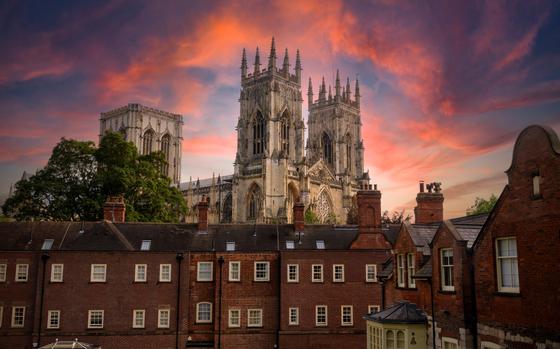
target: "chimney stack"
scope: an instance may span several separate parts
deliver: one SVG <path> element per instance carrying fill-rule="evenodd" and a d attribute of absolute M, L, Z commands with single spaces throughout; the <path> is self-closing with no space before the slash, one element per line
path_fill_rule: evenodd
<path fill-rule="evenodd" d="M 116 196 L 109 196 L 106 202 L 103 207 L 103 219 L 115 223 L 121 223 L 125 222 L 126 214 L 126 208 L 123 195 Z"/>
<path fill-rule="evenodd" d="M 293 207 L 294 227 L 295 231 L 300 232 L 304 230 L 304 204 L 300 202 L 296 202 Z"/>
<path fill-rule="evenodd" d="M 374 190 L 371 189 L 371 185 L 366 184 L 357 194 L 358 216 L 358 236 L 353 242 L 351 248 L 354 249 L 390 249 L 391 246 L 382 233 L 381 220 L 381 192 L 377 189 L 377 185 L 374 186 Z"/>
<path fill-rule="evenodd" d="M 201 201 L 199 202 L 197 206 L 198 210 L 198 230 L 201 231 L 207 231 L 208 229 L 208 209 L 209 205 L 207 200 L 203 197 Z"/>
<path fill-rule="evenodd" d="M 443 221 L 443 204 L 444 198 L 441 192 L 441 183 L 437 182 L 431 183 L 424 185 L 424 181 L 420 181 L 419 188 L 419 192 L 416 197 L 417 205 L 414 209 L 415 221 L 416 224 L 426 224 Z M 425 187 L 429 191 L 425 193 Z"/>

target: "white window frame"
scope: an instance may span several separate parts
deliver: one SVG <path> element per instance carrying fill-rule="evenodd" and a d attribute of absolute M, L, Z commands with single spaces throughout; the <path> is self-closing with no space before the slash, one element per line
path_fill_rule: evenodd
<path fill-rule="evenodd" d="M 171 282 L 172 279 L 171 274 L 172 276 L 172 265 L 170 264 L 160 264 L 159 275 L 159 282 Z M 169 268 L 169 274 L 167 278 L 164 278 L 164 268 L 168 268 L 167 267 Z"/>
<path fill-rule="evenodd" d="M 101 283 L 106 282 L 107 268 L 107 264 L 91 264 L 90 282 L 95 282 L 95 283 L 99 282 Z M 94 272 L 96 267 L 103 267 L 103 277 L 101 278 L 96 278 L 95 274 L 97 274 Z"/>
<path fill-rule="evenodd" d="M 296 326 L 299 325 L 299 307 L 290 307 L 288 311 L 288 325 L 292 326 Z M 292 315 L 295 315 L 295 320 L 292 319 Z"/>
<path fill-rule="evenodd" d="M 210 302 L 200 302 L 196 304 L 196 323 L 212 323 L 212 303 Z M 201 305 L 209 305 L 209 319 L 201 319 L 200 314 L 200 309 Z"/>
<path fill-rule="evenodd" d="M 508 293 L 519 293 L 520 289 L 519 285 L 516 287 L 509 287 L 503 286 L 502 273 L 501 266 L 502 260 L 509 259 L 514 259 L 518 262 L 516 263 L 517 267 L 517 278 L 519 284 L 519 262 L 517 248 L 517 239 L 513 235 L 509 237 L 497 238 L 495 243 L 496 255 L 497 284 L 499 292 Z M 501 241 L 505 241 L 507 240 L 513 240 L 515 244 L 516 248 L 516 256 L 500 256 L 499 243 Z"/>
<path fill-rule="evenodd" d="M 315 308 L 315 326 L 318 327 L 323 327 L 328 326 L 328 309 L 327 305 L 316 305 Z M 324 308 L 325 312 L 325 321 L 323 322 L 319 322 L 318 319 L 319 314 L 318 312 L 320 308 Z"/>
<path fill-rule="evenodd" d="M 158 328 L 170 328 L 171 318 L 171 312 L 169 308 L 160 308 L 162 309 L 158 309 Z M 166 318 L 165 317 L 161 315 L 166 314 L 167 314 L 166 317 L 167 323 L 163 323 L 162 320 Z"/>
<path fill-rule="evenodd" d="M 133 319 L 132 328 L 141 328 L 141 329 L 145 328 L 145 310 L 143 309 L 134 309 L 133 312 Z M 137 314 L 141 314 L 141 324 L 137 324 Z"/>
<path fill-rule="evenodd" d="M 455 262 L 454 257 L 453 248 L 443 248 L 441 249 L 440 250 L 440 275 L 441 281 L 440 279 L 441 289 L 444 291 L 455 291 L 454 284 L 454 264 Z M 444 252 L 446 251 L 451 251 L 452 255 L 451 256 L 453 259 L 453 264 L 444 264 L 443 260 L 444 258 Z M 446 285 L 445 282 L 445 268 L 451 268 L 451 285 Z"/>
<path fill-rule="evenodd" d="M 151 248 L 151 240 L 142 240 L 140 250 L 143 251 L 149 251 Z"/>
<path fill-rule="evenodd" d="M 239 261 L 230 261 L 229 264 L 229 281 L 232 282 L 239 282 L 241 278 L 241 262 Z M 232 267 L 233 265 L 237 265 L 237 277 L 235 277 L 232 273 Z"/>
<path fill-rule="evenodd" d="M 50 310 L 48 311 L 47 322 L 47 329 L 59 329 L 60 327 L 60 320 L 61 314 L 60 310 Z M 56 323 L 54 324 L 53 325 L 52 321 L 55 316 L 56 313 Z"/>
<path fill-rule="evenodd" d="M 492 342 L 486 341 L 481 341 L 481 349 L 501 349 L 501 346 L 498 344 Z"/>
<path fill-rule="evenodd" d="M 341 326 L 353 326 L 353 306 L 351 305 L 342 305 L 340 315 L 341 313 Z M 350 309 L 350 315 L 349 313 L 350 319 L 350 321 L 344 321 L 344 312 L 346 309 Z"/>
<path fill-rule="evenodd" d="M 228 327 L 233 328 L 237 328 L 241 327 L 241 309 L 239 308 L 230 308 L 228 311 Z M 236 319 L 238 323 L 232 322 L 232 319 Z M 237 313 L 236 317 L 231 315 L 235 313 L 236 315 Z"/>
<path fill-rule="evenodd" d="M 442 337 L 441 342 L 442 340 L 442 349 L 445 349 L 445 343 L 455 344 L 453 345 L 455 345 L 457 349 L 460 349 L 460 347 L 457 339 L 449 337 Z"/>
<path fill-rule="evenodd" d="M 332 271 L 333 273 L 333 283 L 340 283 L 345 282 L 345 271 L 344 264 L 334 264 L 333 267 Z M 337 273 L 336 270 L 337 268 L 341 268 L 341 273 L 340 277 L 337 277 Z"/>
<path fill-rule="evenodd" d="M 51 264 L 51 269 L 50 282 L 53 283 L 59 282 L 63 282 L 63 276 L 64 268 L 64 264 L 58 263 L 54 263 L 56 264 Z M 58 268 L 60 268 L 60 269 L 59 273 L 55 270 Z M 58 273 L 59 275 L 60 273 L 60 277 L 57 277 Z"/>
<path fill-rule="evenodd" d="M 147 282 L 147 264 L 135 264 L 135 274 L 134 281 L 137 282 Z M 139 269 L 143 267 L 144 269 L 144 274 L 142 279 L 140 276 Z"/>
<path fill-rule="evenodd" d="M 405 286 L 405 259 L 404 254 L 398 254 L 397 257 L 397 287 L 404 288 Z"/>
<path fill-rule="evenodd" d="M 208 282 L 213 281 L 213 262 L 209 261 L 202 261 L 197 263 L 197 281 L 200 282 Z M 209 266 L 209 276 L 203 275 L 201 272 L 201 267 L 203 266 Z M 205 274 L 208 271 L 204 271 Z"/>
<path fill-rule="evenodd" d="M 285 241 L 286 247 L 286 249 L 295 249 L 295 241 L 293 240 L 287 240 Z"/>
<path fill-rule="evenodd" d="M 29 264 L 16 264 L 15 277 L 15 282 L 27 282 L 28 280 L 29 268 Z M 21 279 L 20 276 L 20 268 L 24 269 L 25 270 L 24 275 Z"/>
<path fill-rule="evenodd" d="M 93 310 L 89 310 L 88 313 L 88 329 L 102 329 L 104 325 L 104 310 L 99 310 L 95 309 Z M 100 325 L 96 324 L 92 324 L 92 316 L 94 312 L 96 313 L 100 313 L 101 315 L 101 323 Z"/>
<path fill-rule="evenodd" d="M 375 311 L 375 312 L 379 312 L 380 310 L 380 306 L 378 305 L 368 305 L 368 314 L 370 314 Z"/>
<path fill-rule="evenodd" d="M 299 281 L 299 265 L 297 264 L 287 264 L 287 282 L 290 283 L 298 283 Z M 293 276 L 295 277 L 292 277 L 292 273 L 290 269 L 291 267 L 295 268 L 294 274 Z"/>
<path fill-rule="evenodd" d="M 247 327 L 262 327 L 263 325 L 263 313 L 262 308 L 252 308 L 247 310 Z M 251 312 L 255 312 L 259 315 L 258 316 L 256 319 L 258 320 L 258 323 L 252 323 L 251 320 Z"/>
<path fill-rule="evenodd" d="M 311 266 L 312 270 L 312 282 L 317 283 L 322 283 L 324 278 L 324 269 L 323 264 L 314 264 Z M 315 270 L 314 272 L 315 267 L 319 267 L 320 269 L 320 278 L 315 278 Z"/>
<path fill-rule="evenodd" d="M 11 327 L 14 328 L 23 328 L 25 325 L 25 319 L 26 307 L 24 306 L 13 306 L 12 308 Z M 16 312 L 18 309 L 22 309 L 22 315 L 21 324 L 19 323 L 16 324 L 15 319 L 16 321 Z"/>
<path fill-rule="evenodd" d="M 0 263 L 0 282 L 4 282 L 6 281 L 7 269 L 7 265 L 6 263 L 2 263 L 1 265 Z"/>
<path fill-rule="evenodd" d="M 270 262 L 268 261 L 255 261 L 254 264 L 254 281 L 259 282 L 266 282 L 270 280 Z M 257 277 L 257 272 L 258 270 L 257 265 L 261 265 L 260 264 L 266 265 L 266 270 L 265 268 L 266 275 L 263 277 Z"/>
<path fill-rule="evenodd" d="M 366 282 L 377 282 L 377 265 L 375 264 L 366 264 L 365 266 L 365 270 Z M 373 277 L 370 277 L 370 268 L 372 268 Z"/>
<path fill-rule="evenodd" d="M 406 255 L 407 269 L 407 279 L 408 287 L 411 288 L 416 288 L 416 285 L 415 280 L 413 277 L 415 274 L 415 257 L 414 253 L 409 253 Z"/>
<path fill-rule="evenodd" d="M 226 251 L 231 252 L 236 250 L 236 243 L 233 241 L 229 241 L 227 242 L 226 243 Z"/>

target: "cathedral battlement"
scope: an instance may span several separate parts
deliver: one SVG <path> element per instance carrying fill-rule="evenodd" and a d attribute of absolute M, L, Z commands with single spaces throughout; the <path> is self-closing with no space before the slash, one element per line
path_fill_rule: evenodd
<path fill-rule="evenodd" d="M 354 99 L 352 99 L 352 94 L 350 84 L 350 80 L 347 76 L 346 86 L 341 86 L 341 83 L 338 68 L 337 70 L 334 95 L 333 96 L 331 86 L 328 87 L 328 96 L 324 78 L 323 76 L 319 91 L 318 99 L 314 101 L 314 97 L 312 82 L 311 78 L 309 78 L 308 93 L 308 108 L 310 112 L 313 111 L 325 108 L 329 108 L 335 106 L 346 106 L 357 109 L 359 112 L 360 106 L 360 92 L 358 79 L 355 80 L 355 84 Z"/>

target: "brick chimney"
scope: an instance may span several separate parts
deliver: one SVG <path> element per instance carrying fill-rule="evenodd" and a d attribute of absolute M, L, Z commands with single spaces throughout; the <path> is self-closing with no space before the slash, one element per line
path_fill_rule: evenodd
<path fill-rule="evenodd" d="M 295 231 L 300 232 L 304 230 L 304 209 L 305 207 L 303 203 L 299 202 L 298 202 L 294 204 L 293 209 L 294 227 Z"/>
<path fill-rule="evenodd" d="M 414 209 L 415 221 L 416 224 L 425 224 L 443 221 L 443 204 L 444 198 L 440 187 L 442 183 L 430 183 L 425 186 L 424 181 L 420 181 L 419 188 L 419 192 L 416 197 L 417 205 Z M 425 192 L 425 187 L 429 191 Z"/>
<path fill-rule="evenodd" d="M 391 247 L 382 232 L 381 225 L 381 192 L 377 190 L 377 184 L 372 191 L 371 185 L 364 185 L 363 189 L 357 192 L 358 220 L 358 236 L 352 243 L 351 248 L 356 249 L 390 249 Z"/>
<path fill-rule="evenodd" d="M 109 196 L 106 202 L 103 207 L 103 219 L 115 223 L 121 223 L 125 222 L 126 214 L 126 207 L 124 201 L 124 197 L 121 195 L 117 196 Z"/>
<path fill-rule="evenodd" d="M 198 210 L 198 230 L 201 231 L 207 231 L 208 227 L 208 202 L 203 196 L 203 199 L 199 202 L 197 206 Z"/>

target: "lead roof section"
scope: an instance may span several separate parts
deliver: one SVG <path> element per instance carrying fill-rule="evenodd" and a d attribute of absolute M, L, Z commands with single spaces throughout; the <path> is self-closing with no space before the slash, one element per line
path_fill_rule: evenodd
<path fill-rule="evenodd" d="M 418 323 L 426 323 L 427 319 L 425 313 L 418 308 L 416 304 L 410 303 L 406 301 L 401 301 L 384 310 L 376 313 L 369 314 L 363 318 L 370 320 L 381 323 L 401 323 L 405 324 Z"/>

